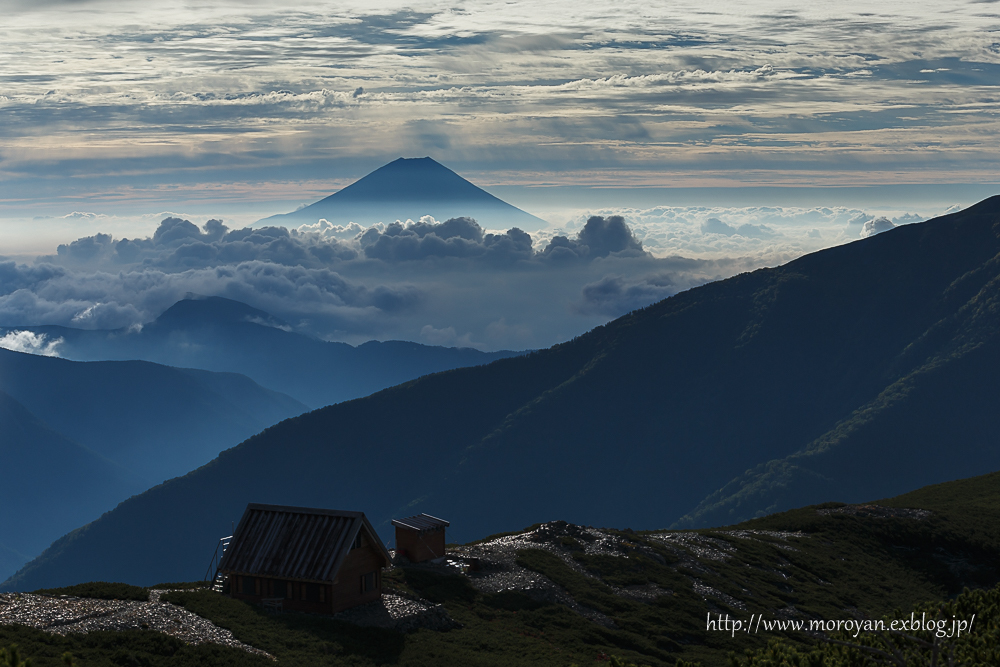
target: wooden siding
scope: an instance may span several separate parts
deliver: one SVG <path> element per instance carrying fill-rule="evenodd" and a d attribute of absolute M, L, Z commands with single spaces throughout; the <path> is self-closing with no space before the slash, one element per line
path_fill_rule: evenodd
<path fill-rule="evenodd" d="M 396 526 L 396 542 L 397 552 L 402 552 L 408 560 L 415 563 L 435 559 L 445 555 L 445 528 L 432 531 L 416 531 Z"/>
<path fill-rule="evenodd" d="M 255 603 L 281 598 L 282 609 L 315 613 L 335 613 L 356 605 L 377 600 L 381 595 L 381 570 L 390 564 L 388 553 L 362 513 L 251 504 L 242 518 L 220 568 L 229 578 L 228 593 L 235 598 Z M 365 575 L 373 586 L 364 591 Z M 361 546 L 352 548 L 357 539 Z"/>
<path fill-rule="evenodd" d="M 382 593 L 382 574 L 383 560 L 381 554 L 369 544 L 351 552 L 345 560 L 335 581 L 331 583 L 319 583 L 242 575 L 231 575 L 229 582 L 229 594 L 234 598 L 253 603 L 261 603 L 266 599 L 281 599 L 283 609 L 311 613 L 336 613 L 357 605 L 378 600 Z M 368 591 L 363 591 L 363 578 L 369 574 L 373 575 L 374 587 Z M 244 593 L 249 589 L 255 593 Z M 279 594 L 283 588 L 284 596 Z"/>

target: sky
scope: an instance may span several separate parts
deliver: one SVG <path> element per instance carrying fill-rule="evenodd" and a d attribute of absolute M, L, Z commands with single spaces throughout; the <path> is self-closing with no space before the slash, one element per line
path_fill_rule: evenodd
<path fill-rule="evenodd" d="M 968 205 L 999 191 L 1000 4 L 988 0 L 941 2 L 586 2 L 246 2 L 0 1 L 0 258 L 0 327 L 43 323 L 112 328 L 148 321 L 188 290 L 240 298 L 330 340 L 406 339 L 487 349 L 541 347 L 565 340 L 618 315 L 709 280 L 788 261 L 807 252 L 861 238 L 867 221 L 908 224 Z M 371 256 L 359 229 L 311 226 L 265 234 L 235 233 L 263 217 L 318 200 L 397 157 L 430 156 L 493 193 L 551 223 L 531 236 L 530 252 L 498 261 L 480 238 L 460 255 Z M 553 238 L 577 245 L 590 217 L 620 217 L 638 245 L 552 262 Z M 459 245 L 416 213 L 406 233 Z M 190 221 L 200 236 L 156 237 L 173 218 Z M 139 254 L 116 253 L 112 246 L 127 238 L 141 242 Z M 483 230 L 499 239 L 507 230 Z M 194 263 L 194 249 L 209 253 Z"/>

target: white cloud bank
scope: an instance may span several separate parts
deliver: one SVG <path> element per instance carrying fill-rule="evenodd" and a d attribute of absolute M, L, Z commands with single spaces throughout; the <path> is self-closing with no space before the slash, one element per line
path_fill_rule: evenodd
<path fill-rule="evenodd" d="M 61 338 L 52 339 L 43 334 L 39 334 L 29 331 L 9 331 L 0 337 L 0 348 L 25 353 L 53 357 L 60 357 L 58 349 L 65 341 Z"/>
<path fill-rule="evenodd" d="M 573 337 L 609 319 L 700 284 L 764 266 L 775 266 L 814 250 L 858 239 L 875 219 L 904 224 L 923 216 L 905 211 L 871 213 L 854 208 L 784 208 L 657 207 L 645 209 L 614 209 L 582 212 L 562 226 L 528 234 L 519 230 L 491 231 L 464 217 L 441 222 L 431 218 L 367 227 L 318 223 L 289 230 L 279 227 L 232 229 L 218 219 L 199 225 L 172 215 L 162 220 L 153 234 L 142 238 L 118 238 L 104 232 L 82 237 L 31 263 L 0 261 L 0 327 L 54 324 L 93 329 L 125 328 L 148 322 L 189 292 L 233 298 L 273 314 L 297 329 L 329 339 L 358 343 L 371 339 L 397 339 L 489 349 L 543 347 Z"/>

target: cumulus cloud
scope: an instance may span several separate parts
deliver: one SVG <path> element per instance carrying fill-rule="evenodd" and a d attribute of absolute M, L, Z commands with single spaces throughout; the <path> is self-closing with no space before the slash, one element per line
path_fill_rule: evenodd
<path fill-rule="evenodd" d="M 918 214 L 908 212 L 892 218 L 892 223 L 897 226 L 905 224 L 910 224 L 924 221 L 926 218 Z"/>
<path fill-rule="evenodd" d="M 313 224 L 304 224 L 292 230 L 290 234 L 294 235 L 321 237 L 334 238 L 344 240 L 355 239 L 367 229 L 355 222 L 351 222 L 346 225 L 336 225 L 325 219 L 321 219 Z M 301 209 L 307 205 L 305 204 L 300 207 Z"/>
<path fill-rule="evenodd" d="M 863 227 L 860 233 L 860 238 L 867 238 L 896 227 L 896 225 L 886 217 L 880 217 L 864 223 Z"/>
<path fill-rule="evenodd" d="M 140 264 L 172 271 L 232 264 L 248 261 L 263 261 L 290 266 L 320 267 L 357 257 L 358 251 L 334 237 L 320 233 L 293 234 L 283 227 L 245 228 L 231 231 L 221 220 L 211 219 L 200 228 L 188 220 L 175 217 L 164 218 L 151 237 L 114 240 L 110 235 L 101 233 L 58 246 L 56 256 L 44 259 L 68 265 L 119 265 Z"/>
<path fill-rule="evenodd" d="M 590 216 L 574 238 L 563 235 L 555 235 L 537 253 L 532 236 L 516 227 L 503 232 L 488 232 L 473 218 L 459 217 L 440 222 L 429 216 L 413 221 L 378 224 L 365 228 L 353 222 L 345 226 L 333 225 L 325 220 L 300 226 L 290 231 L 283 227 L 246 228 L 231 230 L 220 220 L 210 219 L 200 228 L 188 220 L 172 216 L 163 219 L 151 237 L 115 240 L 110 234 L 100 233 L 57 246 L 57 254 L 43 260 L 70 267 L 87 265 L 106 268 L 133 265 L 178 271 L 256 261 L 313 268 L 339 267 L 353 260 L 377 260 L 390 263 L 451 258 L 486 262 L 494 264 L 536 260 L 569 259 L 593 260 L 610 256 L 643 256 L 645 251 L 621 215 Z"/>
<path fill-rule="evenodd" d="M 398 221 L 386 226 L 371 227 L 359 236 L 358 240 L 366 257 L 388 261 L 401 261 L 443 257 L 476 258 L 505 261 L 527 260 L 532 258 L 532 240 L 529 234 L 517 228 L 513 228 L 502 234 L 486 233 L 476 221 L 467 217 L 453 218 L 439 224 L 428 216 L 416 223 L 404 224 Z"/>
<path fill-rule="evenodd" d="M 377 338 L 492 349 L 541 347 L 566 340 L 612 318 L 702 283 L 760 267 L 777 265 L 807 252 L 856 239 L 859 230 L 849 222 L 861 216 L 900 219 L 908 213 L 888 210 L 868 212 L 850 208 L 712 207 L 657 207 L 585 211 L 566 221 L 565 226 L 532 232 L 488 230 L 469 217 L 438 221 L 429 217 L 367 227 L 319 222 L 289 230 L 279 227 L 232 229 L 215 218 L 199 225 L 174 214 L 165 216 L 147 237 L 117 238 L 104 231 L 80 238 L 31 264 L 0 261 L 0 327 L 54 324 L 93 329 L 125 328 L 148 322 L 189 292 L 237 299 L 274 315 L 296 330 L 354 343 Z"/>
<path fill-rule="evenodd" d="M 28 331 L 9 331 L 0 337 L 0 348 L 19 352 L 52 357 L 60 357 L 58 349 L 64 342 L 63 337 L 52 339 L 43 334 L 38 334 Z"/>
<path fill-rule="evenodd" d="M 0 261 L 0 326 L 53 324 L 92 329 L 116 329 L 140 326 L 189 293 L 216 295 L 242 301 L 283 319 L 292 328 L 333 340 L 406 339 L 441 345 L 519 349 L 545 346 L 570 337 L 606 320 L 608 315 L 668 295 L 667 286 L 703 281 L 718 272 L 692 270 L 690 279 L 653 278 L 633 284 L 636 271 L 646 275 L 662 263 L 645 251 L 623 215 L 590 215 L 575 232 L 533 236 L 515 227 L 504 232 L 487 230 L 470 218 L 455 218 L 440 222 L 430 217 L 362 228 L 358 225 L 335 226 L 325 221 L 288 230 L 278 227 L 231 229 L 215 218 L 201 225 L 170 214 L 145 238 L 116 238 L 100 232 L 59 246 L 56 253 L 29 264 Z M 617 294 L 592 286 L 577 306 L 581 288 L 612 273 L 623 281 Z M 570 262 L 553 261 L 564 250 Z M 675 260 L 671 260 L 672 269 L 688 271 Z"/>
<path fill-rule="evenodd" d="M 606 257 L 611 254 L 638 256 L 644 254 L 641 242 L 637 240 L 621 215 L 614 215 L 606 217 L 597 215 L 589 217 L 575 240 L 561 235 L 554 236 L 540 253 L 543 258 L 554 260 L 562 260 Z"/>

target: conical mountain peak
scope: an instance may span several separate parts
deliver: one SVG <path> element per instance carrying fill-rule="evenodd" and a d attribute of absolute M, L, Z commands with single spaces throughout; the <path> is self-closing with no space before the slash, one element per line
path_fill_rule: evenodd
<path fill-rule="evenodd" d="M 292 213 L 266 218 L 271 223 L 314 223 L 323 218 L 335 224 L 390 222 L 409 219 L 416 220 L 425 215 L 430 215 L 441 221 L 455 217 L 475 218 L 482 226 L 494 229 L 520 228 L 529 232 L 546 226 L 546 222 L 509 204 L 480 188 L 430 157 L 410 158 L 401 157 L 379 168 L 336 193 Z"/>

